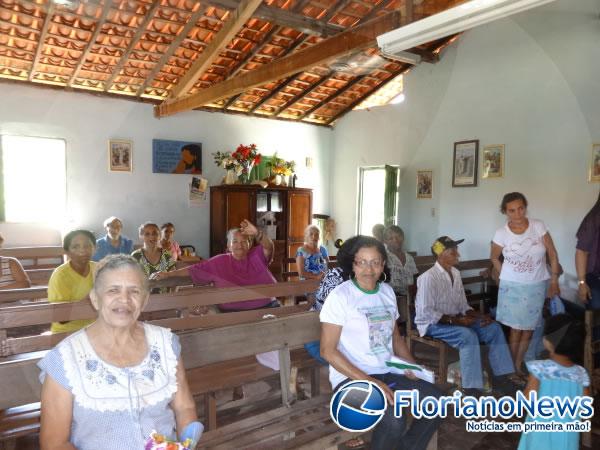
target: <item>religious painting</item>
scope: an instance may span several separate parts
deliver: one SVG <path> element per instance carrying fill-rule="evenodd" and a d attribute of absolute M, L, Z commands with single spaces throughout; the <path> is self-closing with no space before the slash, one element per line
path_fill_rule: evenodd
<path fill-rule="evenodd" d="M 153 173 L 188 174 L 202 174 L 202 144 L 195 142 L 169 140 L 153 139 L 152 144 L 152 161 Z"/>
<path fill-rule="evenodd" d="M 591 159 L 590 158 L 589 174 L 588 178 L 589 182 L 600 182 L 600 143 L 592 144 Z"/>
<path fill-rule="evenodd" d="M 479 144 L 479 140 L 468 140 L 454 143 L 453 173 L 452 178 L 452 187 L 472 187 L 477 186 L 478 152 Z"/>
<path fill-rule="evenodd" d="M 500 178 L 504 176 L 504 154 L 505 146 L 501 144 L 496 145 L 489 145 L 484 147 L 482 157 L 482 178 Z"/>
<path fill-rule="evenodd" d="M 432 192 L 433 170 L 417 170 L 416 189 L 416 195 L 417 199 L 432 199 Z"/>
<path fill-rule="evenodd" d="M 132 141 L 126 140 L 114 140 L 109 140 L 108 147 L 108 151 L 109 171 L 114 172 L 132 172 Z"/>

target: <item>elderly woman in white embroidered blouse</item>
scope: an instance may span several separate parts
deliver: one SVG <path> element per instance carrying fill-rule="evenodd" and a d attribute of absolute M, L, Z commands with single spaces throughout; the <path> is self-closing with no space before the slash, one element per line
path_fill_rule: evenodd
<path fill-rule="evenodd" d="M 68 449 L 93 450 L 104 448 L 129 450 L 143 449 L 153 430 L 170 438 L 183 440 L 187 437 L 198 440 L 203 428 L 197 420 L 195 405 L 189 389 L 180 355 L 181 350 L 177 336 L 167 329 L 138 322 L 138 318 L 149 299 L 148 282 L 138 263 L 128 255 L 112 255 L 103 259 L 97 266 L 95 283 L 90 295 L 93 306 L 98 310 L 98 318 L 93 324 L 69 336 L 40 361 L 42 387 L 40 443 L 42 450 Z"/>

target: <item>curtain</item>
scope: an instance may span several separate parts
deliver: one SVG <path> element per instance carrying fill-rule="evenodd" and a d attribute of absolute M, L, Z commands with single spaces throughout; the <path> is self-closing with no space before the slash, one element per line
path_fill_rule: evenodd
<path fill-rule="evenodd" d="M 395 224 L 397 212 L 396 208 L 397 204 L 398 178 L 398 174 L 399 168 L 385 165 L 385 179 L 384 202 L 384 226 Z"/>

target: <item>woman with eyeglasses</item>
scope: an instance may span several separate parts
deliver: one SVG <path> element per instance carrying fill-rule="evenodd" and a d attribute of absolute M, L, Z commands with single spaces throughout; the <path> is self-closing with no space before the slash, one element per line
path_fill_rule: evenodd
<path fill-rule="evenodd" d="M 178 337 L 168 329 L 142 322 L 138 320 L 149 299 L 149 290 L 147 277 L 135 259 L 127 255 L 109 255 L 97 264 L 94 283 L 90 295 L 91 302 L 98 314 L 97 319 L 89 326 L 69 336 L 48 352 L 38 364 L 42 383 L 40 445 L 42 450 L 61 449 L 95 450 L 107 448 L 121 450 L 151 448 L 151 434 L 154 430 L 169 439 L 183 441 L 191 439 L 190 448 L 195 448 L 203 429 L 202 423 L 198 422 L 195 404 L 188 386 Z"/>
<path fill-rule="evenodd" d="M 405 416 L 398 418 L 394 417 L 393 390 L 404 390 L 419 389 L 421 397 L 430 396 L 438 397 L 443 394 L 432 384 L 418 379 L 409 370 L 403 375 L 392 373 L 386 363 L 394 355 L 408 362 L 415 362 L 405 341 L 401 336 L 396 324 L 398 313 L 394 291 L 385 281 L 389 276 L 386 272 L 387 254 L 383 243 L 372 237 L 359 236 L 337 262 L 351 278 L 337 286 L 329 295 L 320 312 L 321 330 L 321 356 L 330 363 L 329 377 L 334 392 L 351 380 L 365 380 L 378 384 L 388 400 L 388 407 L 383 417 L 374 429 L 370 448 L 377 450 L 404 448 L 411 449 L 425 449 L 440 423 L 440 418 L 415 420 L 407 432 Z"/>

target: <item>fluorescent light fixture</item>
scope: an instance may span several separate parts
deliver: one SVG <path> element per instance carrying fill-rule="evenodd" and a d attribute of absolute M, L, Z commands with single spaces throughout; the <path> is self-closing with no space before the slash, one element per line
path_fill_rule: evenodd
<path fill-rule="evenodd" d="M 382 53 L 390 58 L 392 54 L 404 51 L 419 45 L 429 42 L 517 13 L 549 3 L 556 0 L 473 0 L 391 31 L 377 37 L 377 42 Z"/>
<path fill-rule="evenodd" d="M 421 56 L 414 53 L 406 52 L 408 51 L 402 51 L 390 53 L 382 50 L 381 54 L 386 57 L 393 60 L 406 63 L 413 65 L 418 65 L 421 61 Z"/>

